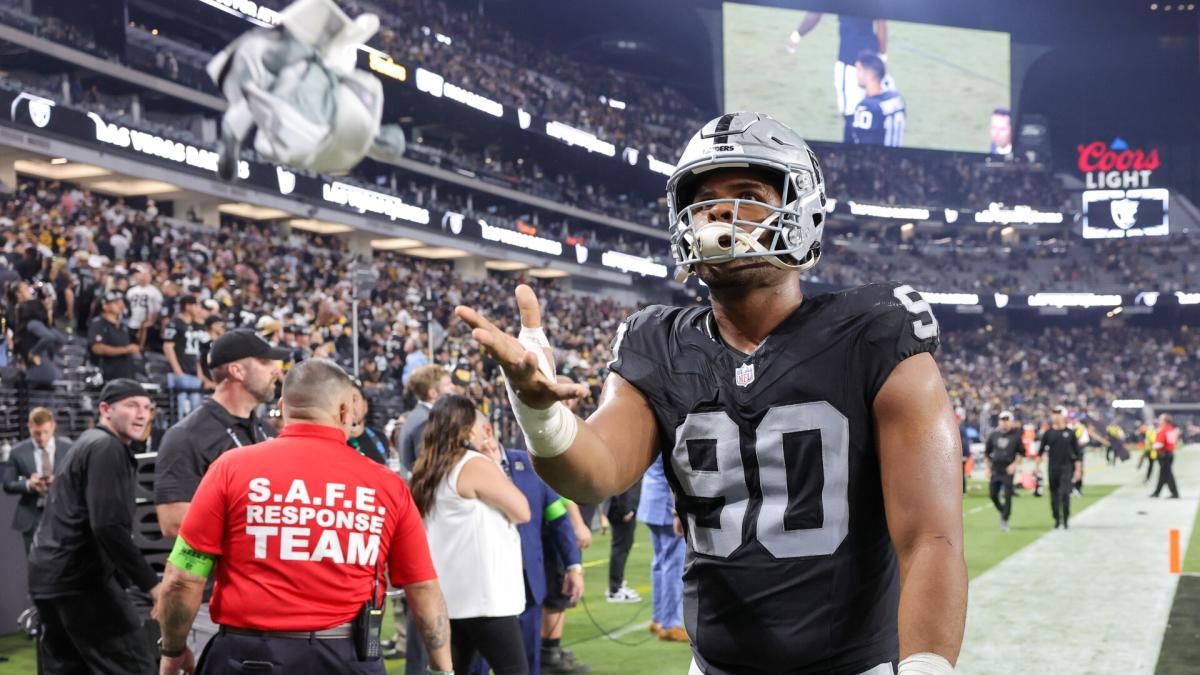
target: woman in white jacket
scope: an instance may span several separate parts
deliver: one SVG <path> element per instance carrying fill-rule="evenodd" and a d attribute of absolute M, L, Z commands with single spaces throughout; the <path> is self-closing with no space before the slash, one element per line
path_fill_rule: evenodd
<path fill-rule="evenodd" d="M 481 653 L 497 675 L 527 675 L 528 667 L 517 617 L 526 608 L 520 539 L 515 526 L 531 519 L 528 501 L 506 475 L 498 462 L 499 450 L 482 433 L 485 420 L 468 397 L 456 395 L 441 396 L 430 412 L 411 479 L 411 492 L 425 522 L 431 553 L 447 602 L 451 626 L 451 645 L 456 674 L 471 673 L 477 656 Z"/>

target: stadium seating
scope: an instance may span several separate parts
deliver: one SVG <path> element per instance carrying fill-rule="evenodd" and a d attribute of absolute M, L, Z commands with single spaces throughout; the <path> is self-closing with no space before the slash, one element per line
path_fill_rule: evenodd
<path fill-rule="evenodd" d="M 69 259 L 70 265 L 54 265 L 51 257 L 37 253 L 36 274 L 57 292 L 81 293 L 84 286 L 124 287 L 130 263 L 143 260 L 155 265 L 160 286 L 200 286 L 200 295 L 218 300 L 229 327 L 254 325 L 261 315 L 275 316 L 287 331 L 308 334 L 313 354 L 329 356 L 348 364 L 352 351 L 345 255 L 338 239 L 292 232 L 287 238 L 272 225 L 229 220 L 218 230 L 162 226 L 164 220 L 58 183 L 23 183 L 4 204 L 3 215 L 15 223 L 3 231 L 5 252 L 14 258 L 40 246 Z M 945 331 L 941 364 L 955 402 L 977 416 L 982 409 L 1018 406 L 1031 412 L 1062 402 L 1101 414 L 1112 399 L 1195 400 L 1200 394 L 1200 383 L 1190 377 L 1200 359 L 1200 337 L 1197 332 L 1108 327 L 1034 332 L 970 329 Z M 452 266 L 379 253 L 374 262 L 381 276 L 362 319 L 361 358 L 377 359 L 382 375 L 371 387 L 373 421 L 381 427 L 407 407 L 402 397 L 404 367 L 434 334 L 433 361 L 450 369 L 456 381 L 496 417 L 507 442 L 517 441 L 495 365 L 480 355 L 450 316 L 454 304 L 477 305 L 503 328 L 514 329 L 515 308 L 510 293 L 518 277 L 495 274 L 478 283 L 458 278 Z M 596 399 L 609 356 L 608 345 L 619 321 L 636 308 L 558 288 L 542 281 L 538 287 L 561 370 L 590 385 Z M 73 342 L 60 355 L 65 380 L 49 391 L 29 390 L 10 368 L 0 387 L 1 408 L 0 438 L 16 439 L 29 406 L 51 401 L 69 434 L 89 425 L 94 375 L 80 344 Z M 959 256 L 951 269 L 895 254 L 858 252 L 837 245 L 813 272 L 814 278 L 844 286 L 889 277 L 919 284 L 922 270 L 952 271 L 964 280 L 990 274 L 1003 282 L 1007 259 Z M 1047 270 L 1073 270 L 1063 281 L 1089 287 L 1102 277 L 1117 285 L 1140 282 L 1142 266 L 1122 263 L 1152 257 L 1191 269 L 1194 254 L 1141 243 L 1129 245 L 1084 270 L 1062 258 Z M 161 427 L 177 417 L 173 398 L 162 393 L 166 371 L 161 354 L 148 353 L 142 361 L 143 379 L 157 385 Z M 115 260 L 110 236 L 123 228 L 132 242 L 125 260 Z M 87 330 L 56 301 L 57 325 L 77 335 Z M 432 307 L 424 303 L 425 288 L 437 289 Z M 1030 261 L 1031 276 L 1011 279 L 1014 284 L 1036 276 L 1036 259 Z"/>

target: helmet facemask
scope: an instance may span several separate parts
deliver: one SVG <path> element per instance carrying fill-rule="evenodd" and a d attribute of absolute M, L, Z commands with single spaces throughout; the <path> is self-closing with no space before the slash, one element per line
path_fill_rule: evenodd
<path fill-rule="evenodd" d="M 817 176 L 809 167 L 783 164 L 764 158 L 742 156 L 743 161 L 711 164 L 697 168 L 691 175 L 684 175 L 668 194 L 672 253 L 678 265 L 676 279 L 681 282 L 694 272 L 696 264 L 722 264 L 736 259 L 763 258 L 776 268 L 803 270 L 813 267 L 820 255 L 820 235 L 824 218 L 824 207 Z M 759 170 L 776 188 L 781 198 L 782 207 L 753 199 L 721 198 L 689 203 L 694 190 L 688 191 L 702 180 L 707 170 L 752 168 Z M 695 230 L 693 224 L 698 214 L 718 204 L 731 204 L 732 214 L 731 221 L 710 222 Z M 750 220 L 744 213 L 752 208 L 767 215 L 759 220 Z"/>

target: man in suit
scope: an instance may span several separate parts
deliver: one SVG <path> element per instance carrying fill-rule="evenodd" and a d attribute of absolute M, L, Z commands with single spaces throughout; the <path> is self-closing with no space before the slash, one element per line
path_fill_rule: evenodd
<path fill-rule="evenodd" d="M 454 392 L 455 388 L 447 369 L 435 364 L 428 364 L 416 368 L 409 377 L 407 386 L 419 403 L 406 414 L 405 421 L 400 433 L 400 455 L 404 478 L 410 476 L 419 453 L 422 436 L 431 409 L 440 396 Z M 398 648 L 402 641 L 405 645 L 403 656 L 406 660 L 405 672 L 409 675 L 425 675 L 427 664 L 419 632 L 413 627 L 411 617 L 405 618 L 404 603 L 397 602 L 392 606 L 395 626 L 406 626 L 406 632 L 397 628 L 392 640 L 385 644 L 387 658 L 400 658 L 402 654 Z"/>
<path fill-rule="evenodd" d="M 407 415 L 401 434 L 401 462 L 406 473 L 410 475 L 420 450 L 421 438 L 430 410 L 440 396 L 455 392 L 449 373 L 439 365 L 429 364 L 416 369 L 409 379 L 408 386 L 417 400 L 417 404 Z"/>
<path fill-rule="evenodd" d="M 30 412 L 28 423 L 30 438 L 20 442 L 12 449 L 10 457 L 11 472 L 15 477 L 4 482 L 3 488 L 5 493 L 21 495 L 13 519 L 12 528 L 22 533 L 26 555 L 30 549 L 34 533 L 41 518 L 47 494 L 54 479 L 54 467 L 67 457 L 72 444 L 69 438 L 56 435 L 56 426 L 53 413 L 47 408 L 37 407 Z"/>

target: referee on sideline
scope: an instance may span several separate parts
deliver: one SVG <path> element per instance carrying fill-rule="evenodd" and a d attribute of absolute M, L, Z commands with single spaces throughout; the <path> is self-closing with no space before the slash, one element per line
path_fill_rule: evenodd
<path fill-rule="evenodd" d="M 358 422 L 360 393 L 351 378 L 333 361 L 317 358 L 294 365 L 284 380 L 282 404 L 285 425 L 279 438 L 226 452 L 210 466 L 187 512 L 165 569 L 158 615 L 162 629 L 160 674 L 193 672 L 193 654 L 185 642 L 213 566 L 216 578 L 210 615 L 221 627 L 202 655 L 197 673 L 261 673 L 384 674 L 379 632 L 386 581 L 403 588 L 432 664 L 428 672 L 439 674 L 451 672 L 450 629 L 445 601 L 431 560 L 422 521 L 406 485 L 397 475 L 349 447 L 346 437 Z"/>

